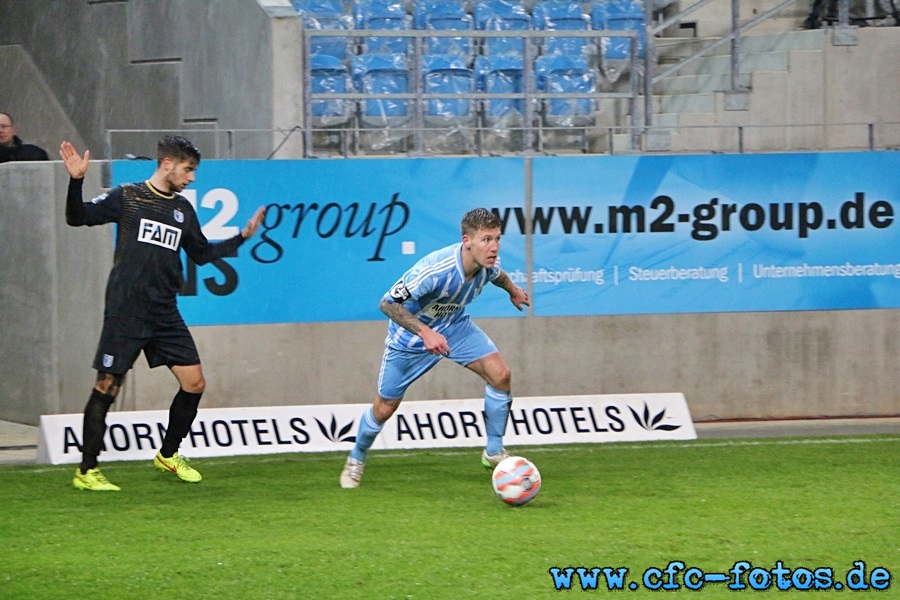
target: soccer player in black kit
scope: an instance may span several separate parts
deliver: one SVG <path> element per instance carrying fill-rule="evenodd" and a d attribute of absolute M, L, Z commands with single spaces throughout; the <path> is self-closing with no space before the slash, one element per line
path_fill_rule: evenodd
<path fill-rule="evenodd" d="M 234 253 L 243 242 L 255 233 L 265 214 L 264 207 L 258 210 L 239 234 L 229 239 L 211 242 L 204 236 L 192 205 L 178 193 L 194 181 L 201 154 L 189 140 L 178 136 L 166 136 L 158 143 L 157 170 L 145 182 L 121 185 L 87 203 L 82 201 L 82 187 L 90 156 L 89 150 L 81 157 L 70 142 L 61 143 L 60 154 L 71 177 L 66 198 L 66 223 L 72 226 L 118 223 L 114 262 L 107 284 L 103 327 L 93 366 L 97 371 L 96 382 L 84 411 L 82 461 L 73 478 L 74 488 L 95 491 L 119 491 L 119 487 L 109 482 L 100 471 L 98 460 L 106 427 L 106 415 L 122 385 L 125 376 L 143 349 L 150 368 L 166 365 L 181 385 L 171 404 L 165 438 L 152 464 L 161 471 L 172 473 L 185 482 L 198 482 L 203 478 L 178 451 L 181 442 L 190 431 L 205 384 L 200 358 L 193 339 L 177 308 L 176 297 L 183 283 L 180 249 L 199 265 Z"/>

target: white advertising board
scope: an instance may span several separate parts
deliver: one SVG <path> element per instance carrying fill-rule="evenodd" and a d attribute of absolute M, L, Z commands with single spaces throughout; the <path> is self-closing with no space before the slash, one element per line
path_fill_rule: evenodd
<path fill-rule="evenodd" d="M 514 399 L 504 441 L 505 446 L 577 443 L 591 443 L 697 439 L 684 394 L 676 393 L 639 394 L 527 397 Z M 205 457 L 303 452 L 349 451 L 354 442 L 359 418 L 367 405 L 362 404 L 200 409 L 191 431 L 182 444 L 181 451 L 191 457 Z M 457 400 L 404 402 L 376 439 L 373 449 L 402 449 L 482 446 L 485 440 L 483 398 Z M 168 410 L 158 411 L 109 412 L 101 462 L 150 459 L 161 446 L 168 418 Z M 41 416 L 37 462 L 53 464 L 80 463 L 82 414 Z"/>

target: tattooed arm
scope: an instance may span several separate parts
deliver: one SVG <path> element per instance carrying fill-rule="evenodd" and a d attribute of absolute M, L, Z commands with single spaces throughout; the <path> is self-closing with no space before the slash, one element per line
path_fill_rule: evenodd
<path fill-rule="evenodd" d="M 383 313 L 400 326 L 423 339 L 426 350 L 430 353 L 444 355 L 448 354 L 450 349 L 445 337 L 419 321 L 414 315 L 399 302 L 392 302 L 383 298 L 379 306 Z"/>

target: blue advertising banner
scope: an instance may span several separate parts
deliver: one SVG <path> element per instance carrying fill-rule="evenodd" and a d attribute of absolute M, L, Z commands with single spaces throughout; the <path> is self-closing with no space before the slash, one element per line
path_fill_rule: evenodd
<path fill-rule="evenodd" d="M 844 153 L 613 157 L 550 157 L 533 159 L 533 251 L 534 313 L 541 316 L 791 310 L 900 308 L 900 152 Z M 508 231 L 520 231 L 522 208 L 502 211 Z M 528 280 L 525 272 L 513 272 L 520 284 Z"/>
<path fill-rule="evenodd" d="M 190 325 L 368 320 L 385 318 L 377 308 L 379 299 L 414 262 L 431 251 L 460 240 L 459 222 L 463 212 L 480 205 L 494 210 L 503 221 L 502 266 L 523 288 L 532 283 L 534 316 L 750 311 L 900 308 L 900 152 L 729 155 L 606 156 L 269 161 L 203 161 L 194 184 L 183 193 L 193 202 L 210 240 L 236 235 L 258 206 L 268 206 L 264 226 L 231 257 L 200 267 L 185 261 L 186 287 L 178 303 Z M 490 286 L 468 310 L 475 316 L 520 316 L 503 292 Z M 113 184 L 143 180 L 151 175 L 155 162 L 114 161 Z M 527 223 L 532 222 L 532 272 L 526 273 Z M 531 163 L 531 189 L 526 189 L 526 164 Z"/>
<path fill-rule="evenodd" d="M 333 160 L 281 161 L 202 161 L 197 173 L 197 181 L 182 193 L 194 204 L 208 239 L 222 239 L 236 235 L 259 206 L 267 206 L 266 218 L 258 233 L 240 247 L 238 255 L 198 267 L 183 257 L 187 284 L 178 304 L 188 325 L 205 325 L 368 320 L 386 318 L 377 308 L 380 298 L 410 266 L 427 253 L 461 240 L 460 221 L 466 210 L 480 206 L 518 207 L 524 195 L 524 164 L 520 158 L 485 159 Z M 504 291 L 489 285 L 468 311 L 475 316 L 520 316 Z M 156 161 L 113 161 L 113 185 L 142 180 L 152 175 Z M 524 237 L 516 236 L 503 242 L 501 255 L 504 268 L 525 269 Z"/>

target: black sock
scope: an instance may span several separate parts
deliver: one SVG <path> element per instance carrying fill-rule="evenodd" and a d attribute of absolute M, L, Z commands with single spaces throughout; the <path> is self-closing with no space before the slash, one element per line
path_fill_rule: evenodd
<path fill-rule="evenodd" d="M 161 456 L 168 458 L 178 451 L 181 442 L 187 435 L 197 414 L 202 393 L 190 393 L 180 389 L 174 398 L 170 407 L 168 427 L 160 451 Z"/>
<path fill-rule="evenodd" d="M 102 449 L 103 439 L 106 429 L 106 415 L 115 398 L 94 388 L 84 410 L 83 423 L 82 458 L 80 469 L 83 474 L 98 466 L 98 457 Z"/>

